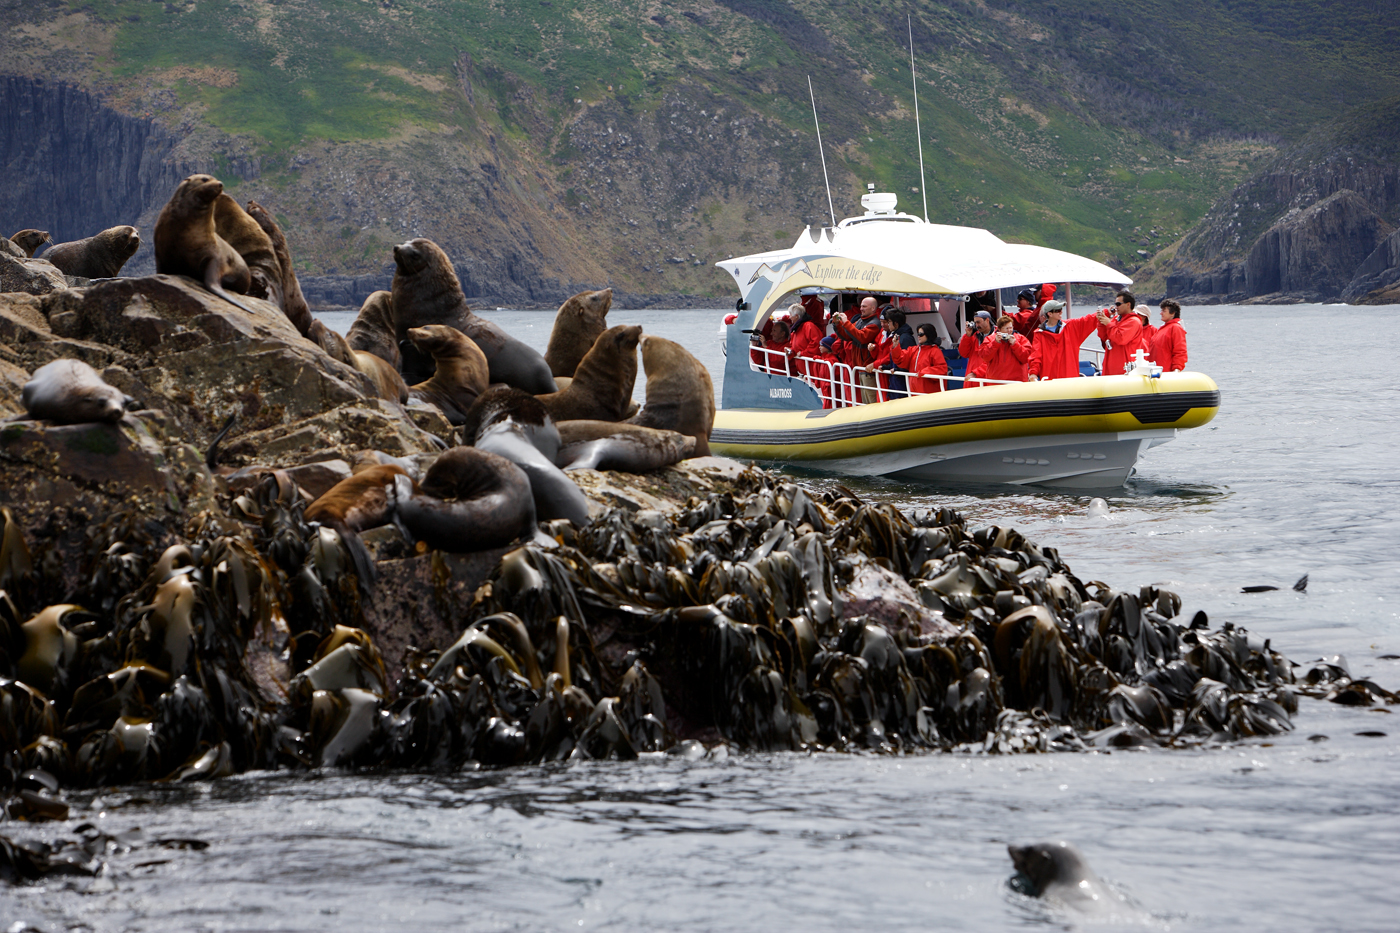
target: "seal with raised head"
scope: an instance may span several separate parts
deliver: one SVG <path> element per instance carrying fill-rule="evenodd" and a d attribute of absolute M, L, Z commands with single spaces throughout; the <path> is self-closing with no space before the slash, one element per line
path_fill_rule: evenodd
<path fill-rule="evenodd" d="M 55 244 L 44 253 L 43 258 L 59 268 L 65 275 L 88 278 L 108 278 L 116 276 L 130 258 L 140 248 L 141 240 L 137 228 L 129 225 L 121 225 L 104 230 L 96 235 L 75 241 Z"/>
<path fill-rule="evenodd" d="M 561 445 L 555 462 L 564 470 L 583 469 L 612 470 L 634 473 L 650 472 L 694 456 L 695 438 L 677 432 L 648 428 L 624 422 L 619 423 L 590 420 L 557 422 Z"/>
<path fill-rule="evenodd" d="M 430 378 L 409 388 L 411 396 L 438 406 L 453 425 L 464 423 L 467 412 L 488 385 L 488 363 L 481 349 L 463 333 L 448 325 L 428 325 L 410 329 L 407 334 L 413 346 L 433 360 L 435 368 Z"/>
<path fill-rule="evenodd" d="M 185 178 L 160 212 L 154 230 L 154 247 L 157 273 L 189 276 L 203 283 L 206 289 L 252 314 L 257 313 L 233 296 L 230 291 L 246 295 L 250 282 L 250 272 L 241 255 L 215 231 L 214 206 L 223 189 L 223 183 L 209 175 L 197 174 Z"/>
<path fill-rule="evenodd" d="M 392 295 L 389 291 L 379 290 L 370 294 L 363 304 L 355 321 L 347 332 L 346 339 L 352 349 L 374 354 L 397 369 L 400 364 L 401 356 L 395 336 L 392 303 Z"/>
<path fill-rule="evenodd" d="M 225 191 L 214 200 L 215 232 L 241 255 L 249 269 L 250 277 L 249 295 L 267 300 L 281 308 L 283 304 L 283 271 L 270 237 L 256 220 L 232 197 Z"/>
<path fill-rule="evenodd" d="M 1066 842 L 1058 841 L 1021 846 L 1007 845 L 1014 866 L 1022 879 L 1023 893 L 1053 899 L 1080 910 L 1093 910 L 1119 903 L 1120 899 L 1113 895 L 1089 867 L 1083 856 L 1076 847 Z"/>
<path fill-rule="evenodd" d="M 285 236 L 269 211 L 257 202 L 250 199 L 247 206 L 247 213 L 269 237 L 281 271 L 280 305 L 284 314 L 303 335 L 315 340 L 311 332 L 314 320 L 299 285 Z"/>
<path fill-rule="evenodd" d="M 59 359 L 39 368 L 22 389 L 21 400 L 30 418 L 49 420 L 59 424 L 75 424 L 95 422 L 115 423 L 121 420 L 126 409 L 135 401 L 105 382 L 91 366 L 76 359 Z"/>
<path fill-rule="evenodd" d="M 606 316 L 611 307 L 612 288 L 580 293 L 567 299 L 558 309 L 545 355 L 545 359 L 554 377 L 572 377 L 579 364 L 597 339 L 607 329 Z"/>
<path fill-rule="evenodd" d="M 580 489 L 555 463 L 560 443 L 559 433 L 543 404 L 535 397 L 512 387 L 496 386 L 483 393 L 468 411 L 463 427 L 464 433 L 476 449 L 497 454 L 519 465 L 529 478 L 538 521 L 565 518 L 581 528 L 589 522 L 588 501 Z"/>
<path fill-rule="evenodd" d="M 396 510 L 402 526 L 410 535 L 436 549 L 462 554 L 502 547 L 535 530 L 535 508 L 528 476 L 515 464 L 499 455 L 459 446 L 443 453 L 427 470 L 417 493 L 408 476 L 395 477 Z"/>
<path fill-rule="evenodd" d="M 647 427 L 677 431 L 696 438 L 694 457 L 707 456 L 711 453 L 708 442 L 715 415 L 715 403 L 712 379 L 704 366 L 691 353 L 678 343 L 649 334 L 641 340 L 641 354 L 646 376 L 646 399 L 641 411 L 629 419 L 631 423 Z"/>
<path fill-rule="evenodd" d="M 359 532 L 391 523 L 395 517 L 395 477 L 402 476 L 411 479 L 405 469 L 397 465 L 390 464 L 369 466 L 342 480 L 308 506 L 305 513 L 306 520 L 349 531 Z"/>
<path fill-rule="evenodd" d="M 36 250 L 42 245 L 51 241 L 50 232 L 27 228 L 11 235 L 8 239 L 22 250 L 26 258 L 32 258 Z"/>
<path fill-rule="evenodd" d="M 472 313 L 465 300 L 459 280 L 447 255 L 431 239 L 417 238 L 394 247 L 396 269 L 392 285 L 392 297 L 396 339 L 403 355 L 401 370 L 410 384 L 426 380 L 432 373 L 431 361 L 406 341 L 408 329 L 433 324 L 441 324 L 454 327 L 472 339 L 485 355 L 489 365 L 489 382 L 511 385 L 533 394 L 554 392 L 556 387 L 548 365 L 537 351 L 509 335 L 497 325 Z"/>
<path fill-rule="evenodd" d="M 636 349 L 643 330 L 639 325 L 617 325 L 600 335 L 578 366 L 568 387 L 558 392 L 538 396 L 556 421 L 579 420 L 622 421 L 627 415 L 637 374 Z"/>

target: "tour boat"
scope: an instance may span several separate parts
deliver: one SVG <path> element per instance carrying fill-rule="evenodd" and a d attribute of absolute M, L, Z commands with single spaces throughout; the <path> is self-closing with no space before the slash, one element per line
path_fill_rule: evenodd
<path fill-rule="evenodd" d="M 952 359 L 943 391 L 894 397 L 890 391 L 862 389 L 856 371 L 844 363 L 807 361 L 808 374 L 791 375 L 786 357 L 752 346 L 750 337 L 804 295 L 856 298 L 868 294 L 886 295 L 905 308 L 910 327 L 931 322 L 943 346 L 952 347 L 965 326 L 969 295 L 1054 282 L 1071 318 L 1073 285 L 1118 289 L 1131 284 L 1129 277 L 1093 260 L 1049 248 L 1005 243 L 987 230 L 938 224 L 897 211 L 895 194 L 870 193 L 861 198 L 866 213 L 814 231 L 809 227 L 791 248 L 730 259 L 716 264 L 734 278 L 740 292 L 736 315 L 722 330 L 726 356 L 722 408 L 716 414 L 709 445 L 715 453 L 735 458 L 854 475 L 880 475 L 949 482 L 1030 484 L 1082 488 L 1121 486 L 1145 452 L 1213 419 L 1221 400 L 1212 378 L 1197 372 L 1165 372 L 1139 355 L 1126 374 L 991 384 L 962 388 L 961 360 Z M 1081 350 L 1082 372 L 1097 373 L 1098 338 Z"/>

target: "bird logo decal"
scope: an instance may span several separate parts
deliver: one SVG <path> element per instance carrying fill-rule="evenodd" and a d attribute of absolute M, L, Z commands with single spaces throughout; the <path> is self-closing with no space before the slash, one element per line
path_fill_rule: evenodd
<path fill-rule="evenodd" d="M 787 279 L 799 273 L 805 273 L 810 276 L 811 272 L 805 260 L 799 258 L 781 264 L 776 268 L 771 267 L 766 263 L 761 264 L 755 271 L 747 284 L 751 285 L 756 282 L 759 278 L 763 278 L 774 284 L 780 284 Z"/>

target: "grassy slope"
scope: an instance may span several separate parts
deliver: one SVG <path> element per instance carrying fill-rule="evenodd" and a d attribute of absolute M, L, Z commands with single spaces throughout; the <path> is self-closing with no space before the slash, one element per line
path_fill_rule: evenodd
<path fill-rule="evenodd" d="M 314 141 L 388 140 L 407 126 L 458 127 L 467 141 L 495 134 L 513 146 L 548 155 L 564 180 L 576 164 L 562 130 L 588 105 L 613 97 L 644 115 L 677 80 L 698 81 L 798 135 L 781 159 L 806 161 L 813 172 L 812 201 L 824 209 L 806 94 L 806 73 L 814 75 L 841 214 L 851 212 L 866 180 L 900 193 L 903 208 L 918 212 L 918 164 L 909 81 L 904 1 L 752 0 L 605 3 L 598 0 L 316 0 L 204 0 L 194 5 L 99 0 L 81 5 L 91 15 L 120 25 L 109 66 L 116 77 L 130 81 L 181 66 L 228 68 L 239 76 L 233 87 L 175 78 L 182 99 L 202 102 L 212 125 L 257 138 L 273 177 L 297 149 Z M 1296 137 L 1335 108 L 1377 98 L 1396 85 L 1398 27 L 1371 2 L 1300 0 L 1058 0 L 1052 5 L 967 2 L 918 3 L 913 26 L 923 79 L 920 92 L 932 219 L 987 227 L 1009 239 L 1055 245 L 1128 266 L 1178 236 L 1253 167 L 1248 159 L 1267 148 L 1219 141 L 1220 134 Z M 799 218 L 757 218 L 747 213 L 758 246 L 800 227 Z M 468 107 L 458 81 L 469 75 L 477 105 Z"/>

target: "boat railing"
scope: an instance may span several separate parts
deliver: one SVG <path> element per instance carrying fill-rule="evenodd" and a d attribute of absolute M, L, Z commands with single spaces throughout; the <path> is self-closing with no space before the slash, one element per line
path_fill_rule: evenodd
<path fill-rule="evenodd" d="M 926 383 L 937 383 L 936 392 L 960 387 L 969 380 L 959 376 L 924 374 L 895 369 L 878 369 L 872 372 L 833 360 L 789 355 L 786 350 L 776 350 L 755 346 L 751 348 L 750 369 L 765 373 L 799 378 L 816 390 L 826 408 L 856 407 L 925 393 L 910 388 L 910 377 L 921 379 Z M 1014 384 L 1017 380 L 971 379 L 972 387 L 1001 384 Z M 905 386 L 902 390 L 891 386 L 891 377 L 904 377 Z"/>

